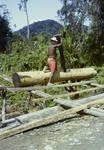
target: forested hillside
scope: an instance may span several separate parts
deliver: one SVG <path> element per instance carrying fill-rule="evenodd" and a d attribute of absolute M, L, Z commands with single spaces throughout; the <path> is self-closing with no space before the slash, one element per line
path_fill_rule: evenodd
<path fill-rule="evenodd" d="M 45 35 L 46 36 L 51 36 L 58 33 L 59 31 L 60 30 L 61 30 L 63 26 L 57 22 L 53 20 L 42 20 L 44 21 L 40 21 L 30 24 L 29 27 L 30 31 L 30 35 L 31 37 L 34 36 L 41 34 Z M 17 33 L 21 34 L 21 35 L 26 37 L 27 32 L 27 28 L 25 25 L 25 27 L 17 31 Z"/>

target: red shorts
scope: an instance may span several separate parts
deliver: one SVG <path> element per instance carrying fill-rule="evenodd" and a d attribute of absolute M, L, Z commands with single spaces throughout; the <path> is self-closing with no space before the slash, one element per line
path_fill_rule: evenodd
<path fill-rule="evenodd" d="M 48 58 L 48 64 L 51 72 L 53 72 L 57 71 L 57 62 L 55 58 Z"/>

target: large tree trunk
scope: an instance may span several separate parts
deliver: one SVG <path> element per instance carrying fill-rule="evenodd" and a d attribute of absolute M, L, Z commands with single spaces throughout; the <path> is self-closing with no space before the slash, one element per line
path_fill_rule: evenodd
<path fill-rule="evenodd" d="M 51 74 L 50 72 L 45 73 L 42 71 L 30 71 L 28 72 L 18 72 L 14 74 L 12 80 L 13 78 L 13 82 L 16 87 L 30 86 L 38 84 L 46 84 L 48 81 Z M 56 72 L 54 78 L 54 82 L 69 81 L 67 80 L 77 81 L 89 79 L 93 77 L 97 74 L 96 70 L 95 70 L 92 68 L 81 68 L 79 69 L 72 69 L 68 72 Z"/>

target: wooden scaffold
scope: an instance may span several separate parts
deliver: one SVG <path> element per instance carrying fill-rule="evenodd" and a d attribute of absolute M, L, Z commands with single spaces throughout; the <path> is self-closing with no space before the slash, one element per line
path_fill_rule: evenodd
<path fill-rule="evenodd" d="M 53 123 L 63 120 L 71 118 L 76 115 L 80 112 L 84 114 L 88 114 L 99 117 L 103 117 L 104 119 L 104 110 L 97 108 L 93 107 L 94 105 L 99 104 L 104 104 L 104 95 L 103 88 L 104 90 L 104 85 L 100 85 L 98 84 L 93 80 L 87 80 L 85 81 L 80 81 L 72 83 L 57 84 L 49 87 L 44 85 L 38 85 L 23 87 L 10 87 L 0 86 L 0 90 L 2 94 L 2 105 L 1 122 L 2 126 L 0 129 L 0 139 L 3 139 L 25 131 L 27 131 L 34 128 L 39 127 Z M 29 92 L 30 95 L 28 105 L 30 101 L 31 101 L 35 103 L 41 101 L 53 101 L 56 105 L 57 106 L 49 107 L 45 108 L 36 112 L 32 112 L 25 114 L 19 115 L 17 112 L 18 116 L 10 118 L 11 119 L 6 119 L 7 114 L 5 113 L 6 107 L 6 95 L 7 91 L 13 92 L 14 93 L 19 91 L 25 92 L 25 91 Z M 84 89 L 75 91 L 70 91 L 72 92 L 67 91 L 67 93 L 58 95 L 54 95 L 44 92 L 44 90 L 54 88 L 63 88 L 67 89 L 71 87 L 77 87 L 77 90 L 79 86 L 84 87 Z M 102 90 L 102 93 L 93 95 L 87 97 L 81 98 L 80 99 L 80 94 L 93 92 L 98 91 L 99 91 Z M 78 99 L 71 100 L 70 98 L 71 96 L 75 96 L 76 94 L 79 95 Z M 40 97 L 33 99 L 32 99 L 32 95 L 37 95 Z"/>

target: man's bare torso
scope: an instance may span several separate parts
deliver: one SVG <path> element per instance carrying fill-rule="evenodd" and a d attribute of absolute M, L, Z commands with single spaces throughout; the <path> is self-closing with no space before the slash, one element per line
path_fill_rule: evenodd
<path fill-rule="evenodd" d="M 56 46 L 52 45 L 48 48 L 48 57 L 52 58 L 50 57 L 55 58 L 56 58 Z"/>

